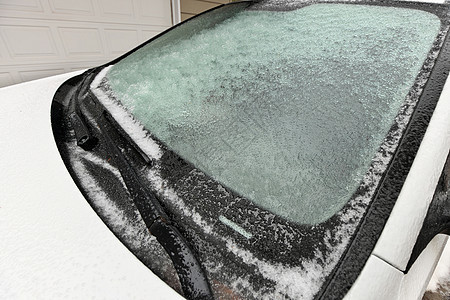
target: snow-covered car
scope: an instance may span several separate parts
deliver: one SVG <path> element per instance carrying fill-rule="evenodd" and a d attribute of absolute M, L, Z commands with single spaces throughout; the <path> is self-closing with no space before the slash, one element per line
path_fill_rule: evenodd
<path fill-rule="evenodd" d="M 399 2 L 262 0 L 231 3 L 209 11 L 172 28 L 108 64 L 77 74 L 63 75 L 0 90 L 4 113 L 0 121 L 2 141 L 2 199 L 0 203 L 0 293 L 7 298 L 128 298 L 255 299 L 420 299 L 446 243 L 449 228 L 450 144 L 450 42 L 447 37 L 450 21 L 449 4 Z"/>

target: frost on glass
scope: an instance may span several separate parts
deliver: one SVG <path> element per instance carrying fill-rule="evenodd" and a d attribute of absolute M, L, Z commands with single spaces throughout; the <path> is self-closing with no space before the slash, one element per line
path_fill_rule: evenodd
<path fill-rule="evenodd" d="M 113 95 L 155 136 L 169 147 L 198 168 L 255 203 L 292 221 L 309 224 L 321 222 L 332 216 L 351 198 L 388 131 L 399 109 L 415 79 L 440 28 L 440 21 L 436 16 L 419 10 L 397 8 L 339 4 L 315 4 L 304 8 L 286 12 L 245 10 L 205 29 L 198 27 L 184 38 L 178 34 L 172 43 L 168 39 L 150 44 L 113 66 L 106 76 Z"/>

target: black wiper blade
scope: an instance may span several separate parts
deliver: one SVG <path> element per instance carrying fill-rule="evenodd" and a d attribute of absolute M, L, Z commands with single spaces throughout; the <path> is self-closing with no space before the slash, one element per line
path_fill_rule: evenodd
<path fill-rule="evenodd" d="M 96 120 L 106 143 L 107 148 L 111 151 L 111 157 L 118 168 L 136 207 L 141 215 L 141 216 L 149 229 L 157 219 L 165 220 L 169 219 L 156 198 L 153 194 L 148 193 L 146 188 L 141 183 L 137 174 L 126 158 L 116 144 L 113 137 L 112 137 L 116 130 L 109 120 L 105 114 Z"/>
<path fill-rule="evenodd" d="M 108 148 L 112 151 L 112 155 L 136 206 L 147 227 L 166 251 L 171 259 L 177 272 L 185 296 L 190 299 L 212 299 L 212 294 L 206 277 L 199 263 L 187 242 L 177 228 L 170 223 L 167 215 L 162 208 L 155 196 L 147 191 L 140 182 L 138 176 L 118 147 L 114 143 L 110 131 L 115 129 L 107 119 L 106 114 L 98 121 L 100 129 L 104 135 Z"/>
<path fill-rule="evenodd" d="M 142 218 L 150 232 L 163 247 L 171 259 L 178 275 L 181 286 L 185 297 L 189 299 L 213 299 L 212 292 L 205 274 L 201 266 L 189 244 L 180 232 L 170 221 L 168 216 L 165 212 L 155 195 L 147 190 L 140 180 L 138 175 L 129 161 L 117 145 L 114 138 L 119 132 L 105 110 L 95 117 L 96 126 L 105 142 L 106 146 L 110 152 L 111 157 L 119 171 L 134 203 Z M 83 140 L 87 135 L 87 140 L 92 140 L 93 138 L 83 117 L 86 108 L 83 103 L 83 99 L 73 97 L 72 101 L 77 105 L 70 113 L 70 119 L 74 128 L 79 146 L 86 150 L 78 138 Z"/>

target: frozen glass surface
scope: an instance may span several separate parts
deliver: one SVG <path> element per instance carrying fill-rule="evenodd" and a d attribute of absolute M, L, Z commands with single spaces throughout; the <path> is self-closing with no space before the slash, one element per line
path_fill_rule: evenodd
<path fill-rule="evenodd" d="M 182 25 L 179 32 L 192 30 L 188 36 L 172 33 L 175 42 L 171 42 L 170 36 L 159 42 L 152 43 L 118 63 L 109 71 L 107 78 L 112 92 L 135 117 L 140 120 L 149 131 L 181 156 L 228 187 L 257 204 L 292 221 L 309 224 L 321 222 L 335 214 L 350 198 L 355 191 L 389 129 L 418 73 L 440 28 L 440 21 L 435 15 L 418 10 L 373 6 L 338 4 L 315 4 L 304 8 L 285 12 L 245 10 L 203 29 L 201 22 Z"/>

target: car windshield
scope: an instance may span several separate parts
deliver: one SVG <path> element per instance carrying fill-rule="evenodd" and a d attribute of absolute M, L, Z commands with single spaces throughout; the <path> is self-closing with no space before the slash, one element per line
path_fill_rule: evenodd
<path fill-rule="evenodd" d="M 165 282 L 187 297 L 198 291 L 195 287 L 199 282 L 204 293 L 219 299 L 312 299 L 343 298 L 371 255 L 402 189 L 446 79 L 450 42 L 447 38 L 450 26 L 449 6 L 398 1 L 338 3 L 296 0 L 262 0 L 230 3 L 183 22 L 106 65 L 92 69 L 65 82 L 56 92 L 52 106 L 52 128 L 59 151 L 75 183 L 99 216 L 130 251 Z"/>
<path fill-rule="evenodd" d="M 315 4 L 288 11 L 243 10 L 218 22 L 190 21 L 125 58 L 109 69 L 106 77 L 109 93 L 115 98 L 160 141 L 190 163 L 237 193 L 273 213 L 298 223 L 311 224 L 322 222 L 334 215 L 352 196 L 368 169 L 372 159 L 385 138 L 421 67 L 440 28 L 440 21 L 436 15 L 419 10 L 378 6 L 333 4 Z"/>

